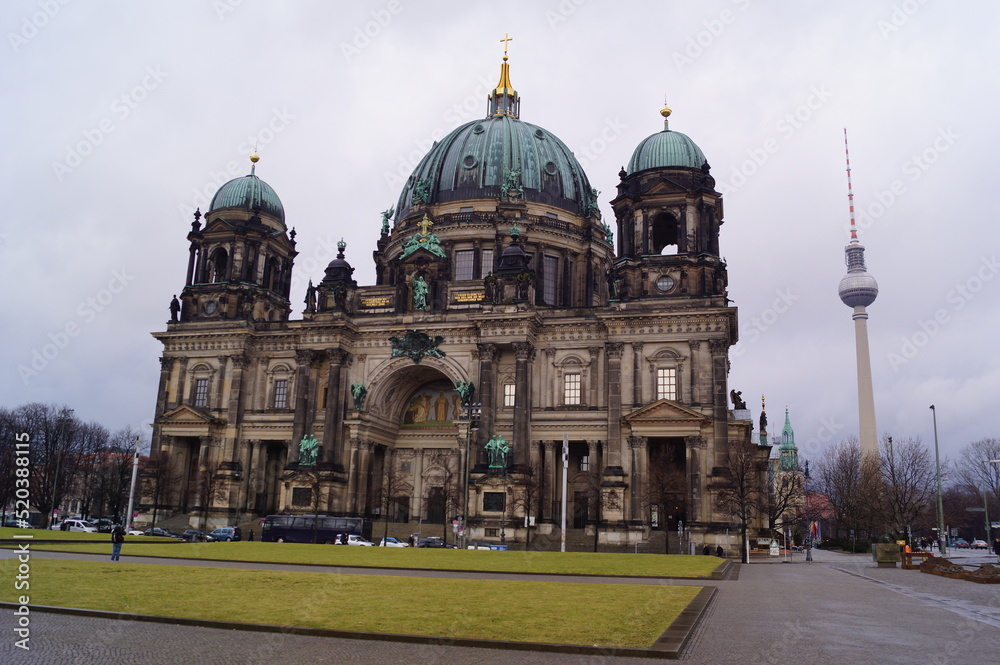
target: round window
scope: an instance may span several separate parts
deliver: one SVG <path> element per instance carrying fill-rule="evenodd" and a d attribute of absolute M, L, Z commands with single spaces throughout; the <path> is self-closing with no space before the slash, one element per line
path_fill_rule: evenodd
<path fill-rule="evenodd" d="M 656 286 L 660 291 L 664 292 L 668 292 L 675 286 L 675 282 L 673 278 L 667 275 L 663 275 L 657 279 Z"/>

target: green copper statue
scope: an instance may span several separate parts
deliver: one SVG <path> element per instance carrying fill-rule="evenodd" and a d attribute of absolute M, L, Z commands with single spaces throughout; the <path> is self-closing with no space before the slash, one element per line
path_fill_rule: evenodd
<path fill-rule="evenodd" d="M 354 403 L 355 410 L 359 412 L 363 410 L 364 401 L 367 394 L 367 387 L 362 383 L 351 384 L 350 388 Z"/>
<path fill-rule="evenodd" d="M 312 434 L 304 436 L 299 445 L 299 451 L 298 462 L 300 466 L 314 466 L 317 460 L 319 443 Z"/>
<path fill-rule="evenodd" d="M 429 287 L 422 275 L 414 278 L 412 283 L 413 289 L 413 310 L 427 311 L 428 307 L 427 299 Z"/>
<path fill-rule="evenodd" d="M 487 452 L 489 457 L 489 469 L 505 469 L 507 465 L 507 456 L 509 448 L 504 438 L 498 434 L 494 434 L 485 446 Z"/>
<path fill-rule="evenodd" d="M 469 406 L 471 403 L 475 392 L 475 388 L 473 382 L 459 381 L 456 385 L 455 389 L 459 394 L 461 402 L 464 406 Z"/>

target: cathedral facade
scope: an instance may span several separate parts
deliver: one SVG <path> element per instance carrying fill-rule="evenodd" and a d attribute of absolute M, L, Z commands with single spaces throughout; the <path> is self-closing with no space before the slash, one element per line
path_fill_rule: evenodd
<path fill-rule="evenodd" d="M 315 285 L 310 281 L 301 318 L 293 318 L 290 285 L 297 248 L 279 197 L 255 172 L 222 185 L 203 218 L 197 213 L 190 229 L 186 279 L 166 330 L 153 335 L 163 344 L 152 453 L 169 466 L 173 479 L 163 502 L 169 509 L 222 524 L 241 514 L 302 513 L 377 516 L 402 522 L 463 520 L 469 538 L 526 538 L 528 533 L 557 533 L 564 508 L 570 528 L 585 529 L 607 544 L 645 542 L 653 529 L 682 529 L 711 542 L 732 523 L 716 508 L 714 494 L 723 481 L 730 441 L 749 441 L 752 424 L 728 410 L 728 350 L 737 340 L 737 313 L 726 298 L 727 271 L 718 246 L 724 208 L 704 154 L 689 137 L 665 126 L 636 146 L 611 201 L 614 225 L 603 222 L 590 181 L 572 152 L 553 133 L 520 119 L 520 97 L 513 87 L 505 54 L 498 85 L 489 95 L 487 117 L 460 125 L 431 149 L 408 179 L 395 207 L 383 213 L 374 253 L 376 284 L 357 285 L 344 245 Z"/>

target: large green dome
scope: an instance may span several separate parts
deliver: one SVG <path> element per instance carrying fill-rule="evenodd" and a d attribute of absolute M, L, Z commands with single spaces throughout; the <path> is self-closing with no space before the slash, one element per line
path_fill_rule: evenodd
<path fill-rule="evenodd" d="M 679 167 L 698 169 L 702 169 L 707 161 L 703 152 L 686 134 L 669 130 L 665 121 L 663 130 L 646 138 L 637 145 L 626 169 L 629 174 L 649 169 Z M 669 116 L 669 110 L 665 109 L 665 113 Z"/>
<path fill-rule="evenodd" d="M 231 180 L 223 185 L 216 193 L 211 202 L 209 212 L 227 208 L 238 208 L 248 210 L 256 210 L 273 215 L 284 223 L 284 212 L 282 204 L 275 191 L 265 182 L 252 173 L 245 176 Z"/>
<path fill-rule="evenodd" d="M 498 114 L 484 119 L 471 121 L 457 128 L 435 145 L 417 166 L 404 187 L 397 206 L 398 217 L 403 218 L 415 203 L 440 203 L 505 196 L 505 178 L 511 171 L 519 172 L 515 178 L 524 200 L 551 205 L 576 214 L 585 214 L 594 194 L 588 179 L 577 159 L 564 143 L 549 131 L 509 115 Z"/>

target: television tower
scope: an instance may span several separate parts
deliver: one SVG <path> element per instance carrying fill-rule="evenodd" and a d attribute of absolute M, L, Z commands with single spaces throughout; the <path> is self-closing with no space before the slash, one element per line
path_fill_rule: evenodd
<path fill-rule="evenodd" d="M 854 310 L 858 388 L 859 416 L 859 433 L 862 455 L 878 454 L 878 447 L 867 325 L 868 316 L 866 308 L 874 302 L 878 294 L 877 281 L 866 270 L 864 255 L 865 247 L 859 243 L 855 215 L 847 137 L 846 127 L 844 133 L 850 215 L 850 242 L 845 249 L 845 257 L 848 271 L 839 284 L 839 296 L 843 303 Z"/>

